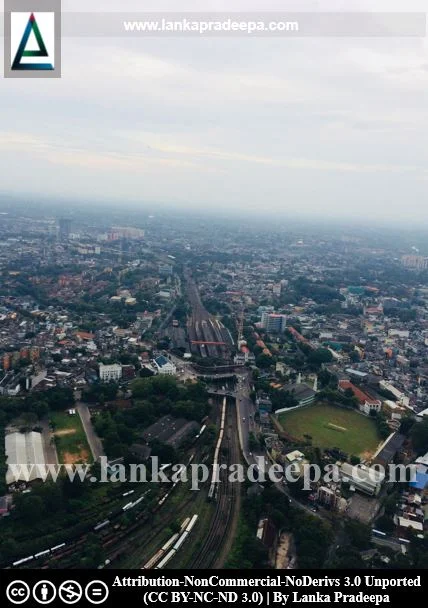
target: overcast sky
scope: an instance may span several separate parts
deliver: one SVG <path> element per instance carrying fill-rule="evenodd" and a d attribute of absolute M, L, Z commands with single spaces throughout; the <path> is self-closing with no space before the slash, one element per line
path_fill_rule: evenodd
<path fill-rule="evenodd" d="M 67 38 L 63 40 L 62 80 L 0 79 L 0 191 L 103 201 L 109 198 L 129 202 L 177 203 L 186 209 L 203 206 L 288 213 L 360 216 L 428 220 L 428 51 L 425 38 L 145 38 L 114 38 Z M 184 0 L 161 1 L 63 0 L 63 11 L 160 10 L 226 11 L 253 10 L 370 10 L 427 11 L 428 1 L 397 0 L 324 0 L 320 2 L 281 0 Z"/>

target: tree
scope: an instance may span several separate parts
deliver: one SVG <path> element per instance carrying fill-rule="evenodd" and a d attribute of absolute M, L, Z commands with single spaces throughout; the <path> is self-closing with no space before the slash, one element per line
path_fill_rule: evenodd
<path fill-rule="evenodd" d="M 296 407 L 299 403 L 294 394 L 294 392 L 279 390 L 274 389 L 270 394 L 272 405 L 274 411 L 284 408 Z"/>
<path fill-rule="evenodd" d="M 262 353 L 262 354 L 258 355 L 255 360 L 256 366 L 262 369 L 266 369 L 272 366 L 273 364 L 273 358 L 268 355 Z"/>
<path fill-rule="evenodd" d="M 324 363 L 328 363 L 333 360 L 333 356 L 329 350 L 321 348 L 311 352 L 308 357 L 307 362 L 311 365 L 318 368 Z"/>
<path fill-rule="evenodd" d="M 38 419 L 37 415 L 32 412 L 25 412 L 21 414 L 21 420 L 23 424 L 26 429 L 29 429 L 37 423 Z"/>
<path fill-rule="evenodd" d="M 14 514 L 18 519 L 29 520 L 35 522 L 40 521 L 47 513 L 44 509 L 43 501 L 41 497 L 29 494 L 18 494 L 15 498 L 14 503 L 15 507 Z"/>
<path fill-rule="evenodd" d="M 325 388 L 329 386 L 333 388 L 337 388 L 337 377 L 333 374 L 331 373 L 327 370 L 321 370 L 318 375 L 318 381 L 321 388 Z"/>
<path fill-rule="evenodd" d="M 404 435 L 408 436 L 412 429 L 415 423 L 414 419 L 409 415 L 405 415 L 402 419 L 400 427 L 400 432 Z"/>
<path fill-rule="evenodd" d="M 336 552 L 333 558 L 327 565 L 328 568 L 339 569 L 362 569 L 367 568 L 357 549 L 353 547 L 348 545 L 349 546 L 340 547 Z"/>
<path fill-rule="evenodd" d="M 428 419 L 424 418 L 421 422 L 414 424 L 414 425 L 411 431 L 410 436 L 414 450 L 419 454 L 422 454 L 426 452 L 428 448 Z"/>
<path fill-rule="evenodd" d="M 149 378 L 154 376 L 155 375 L 153 371 L 146 367 L 142 367 L 139 373 L 140 377 L 143 378 Z"/>
<path fill-rule="evenodd" d="M 370 548 L 371 544 L 371 530 L 370 526 L 362 523 L 356 520 L 351 520 L 346 522 L 345 527 L 345 531 L 349 538 L 352 545 L 360 550 L 364 550 Z"/>
<path fill-rule="evenodd" d="M 153 440 L 150 444 L 152 451 L 152 457 L 158 457 L 161 464 L 166 464 L 175 462 L 177 457 L 175 450 L 173 447 L 158 440 Z"/>
<path fill-rule="evenodd" d="M 295 537 L 298 560 L 300 568 L 322 568 L 326 556 L 326 550 L 332 539 L 332 531 L 330 526 L 325 522 L 300 511 L 293 513 L 293 532 Z"/>
<path fill-rule="evenodd" d="M 392 534 L 395 528 L 395 525 L 393 520 L 390 516 L 386 515 L 381 516 L 376 522 L 376 528 L 388 534 Z"/>
<path fill-rule="evenodd" d="M 13 538 L 7 537 L 9 538 L 4 538 L 0 540 L 0 553 L 3 559 L 9 559 L 15 556 L 17 553 L 19 546 Z"/>
<path fill-rule="evenodd" d="M 45 511 L 48 513 L 55 513 L 61 510 L 63 506 L 63 498 L 61 489 L 60 484 L 56 484 L 52 482 L 47 482 L 34 490 L 34 494 L 42 499 Z"/>
<path fill-rule="evenodd" d="M 358 363 L 360 360 L 360 356 L 358 352 L 354 350 L 354 351 L 351 352 L 349 356 L 350 356 L 350 358 L 351 362 L 356 363 Z"/>
<path fill-rule="evenodd" d="M 96 568 L 104 562 L 105 558 L 105 554 L 101 544 L 100 539 L 93 534 L 90 534 L 87 539 L 85 543 L 80 561 L 80 567 L 87 569 L 91 569 Z"/>
<path fill-rule="evenodd" d="M 344 396 L 348 399 L 352 399 L 354 397 L 354 393 L 352 389 L 353 388 L 347 387 L 344 392 Z"/>
<path fill-rule="evenodd" d="M 386 421 L 385 413 L 381 412 L 376 412 L 376 416 L 375 418 L 376 424 L 378 431 L 379 434 L 382 439 L 386 439 L 389 435 L 391 431 Z"/>
<path fill-rule="evenodd" d="M 90 386 L 85 392 L 83 397 L 86 402 L 93 403 L 99 403 L 104 404 L 109 401 L 113 401 L 116 398 L 118 390 L 118 385 L 115 383 L 97 383 Z"/>
<path fill-rule="evenodd" d="M 249 437 L 249 446 L 250 450 L 255 451 L 259 449 L 260 448 L 260 444 L 257 438 L 254 433 L 255 432 L 250 432 Z"/>

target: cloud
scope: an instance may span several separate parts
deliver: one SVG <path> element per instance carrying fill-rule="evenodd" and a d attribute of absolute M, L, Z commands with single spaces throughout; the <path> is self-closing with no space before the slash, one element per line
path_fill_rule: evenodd
<path fill-rule="evenodd" d="M 135 153 L 103 152 L 87 149 L 66 143 L 35 136 L 11 132 L 0 133 L 0 150 L 8 151 L 15 150 L 29 155 L 34 154 L 50 163 L 66 166 L 77 166 L 81 168 L 107 171 L 113 169 L 127 171 L 153 171 L 167 168 L 174 169 L 190 169 L 196 167 L 190 161 L 171 158 L 154 158 L 147 155 Z"/>
<path fill-rule="evenodd" d="M 213 39 L 101 38 L 66 38 L 63 42 L 63 76 L 61 80 L 2 80 L 0 102 L 0 161 L 3 169 L 1 188 L 20 193 L 23 162 L 26 176 L 36 192 L 59 194 L 66 191 L 85 198 L 96 191 L 98 198 L 136 199 L 137 195 L 160 201 L 179 200 L 189 206 L 223 203 L 238 209 L 261 206 L 267 211 L 321 208 L 331 215 L 345 213 L 350 206 L 372 213 L 376 206 L 393 213 L 419 213 L 427 218 L 428 116 L 428 79 L 426 39 L 316 38 L 266 39 L 219 38 Z M 327 0 L 322 3 L 313 0 L 235 0 L 184 0 L 179 10 L 210 11 L 321 11 L 386 10 L 381 0 Z M 63 10 L 118 11 L 118 2 L 93 0 L 90 7 L 82 0 L 64 0 Z M 396 0 L 390 0 L 387 10 L 426 10 L 424 1 L 409 0 L 405 7 Z M 174 0 L 147 1 L 143 10 L 177 10 Z M 139 0 L 123 0 L 119 9 L 142 11 Z"/>

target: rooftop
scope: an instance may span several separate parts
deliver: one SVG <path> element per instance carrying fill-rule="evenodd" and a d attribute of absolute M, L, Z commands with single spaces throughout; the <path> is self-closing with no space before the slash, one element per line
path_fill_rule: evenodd
<path fill-rule="evenodd" d="M 155 359 L 155 362 L 158 367 L 162 367 L 170 363 L 170 362 L 165 356 L 161 355 Z"/>

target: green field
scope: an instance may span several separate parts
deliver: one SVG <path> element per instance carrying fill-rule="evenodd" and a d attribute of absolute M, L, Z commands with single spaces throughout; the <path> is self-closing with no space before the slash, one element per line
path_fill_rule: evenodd
<path fill-rule="evenodd" d="M 56 412 L 51 415 L 51 424 L 53 425 L 55 440 L 58 456 L 59 463 L 63 464 L 86 463 L 91 463 L 93 459 L 92 455 L 80 417 L 77 411 L 75 415 L 70 415 L 66 412 Z"/>
<path fill-rule="evenodd" d="M 336 447 L 351 455 L 367 457 L 374 452 L 381 440 L 378 434 L 376 426 L 373 420 L 354 411 L 326 404 L 318 404 L 312 406 L 292 411 L 292 412 L 279 415 L 279 421 L 285 432 L 295 438 L 305 440 L 304 435 L 312 436 L 312 445 L 322 448 L 331 448 Z"/>

